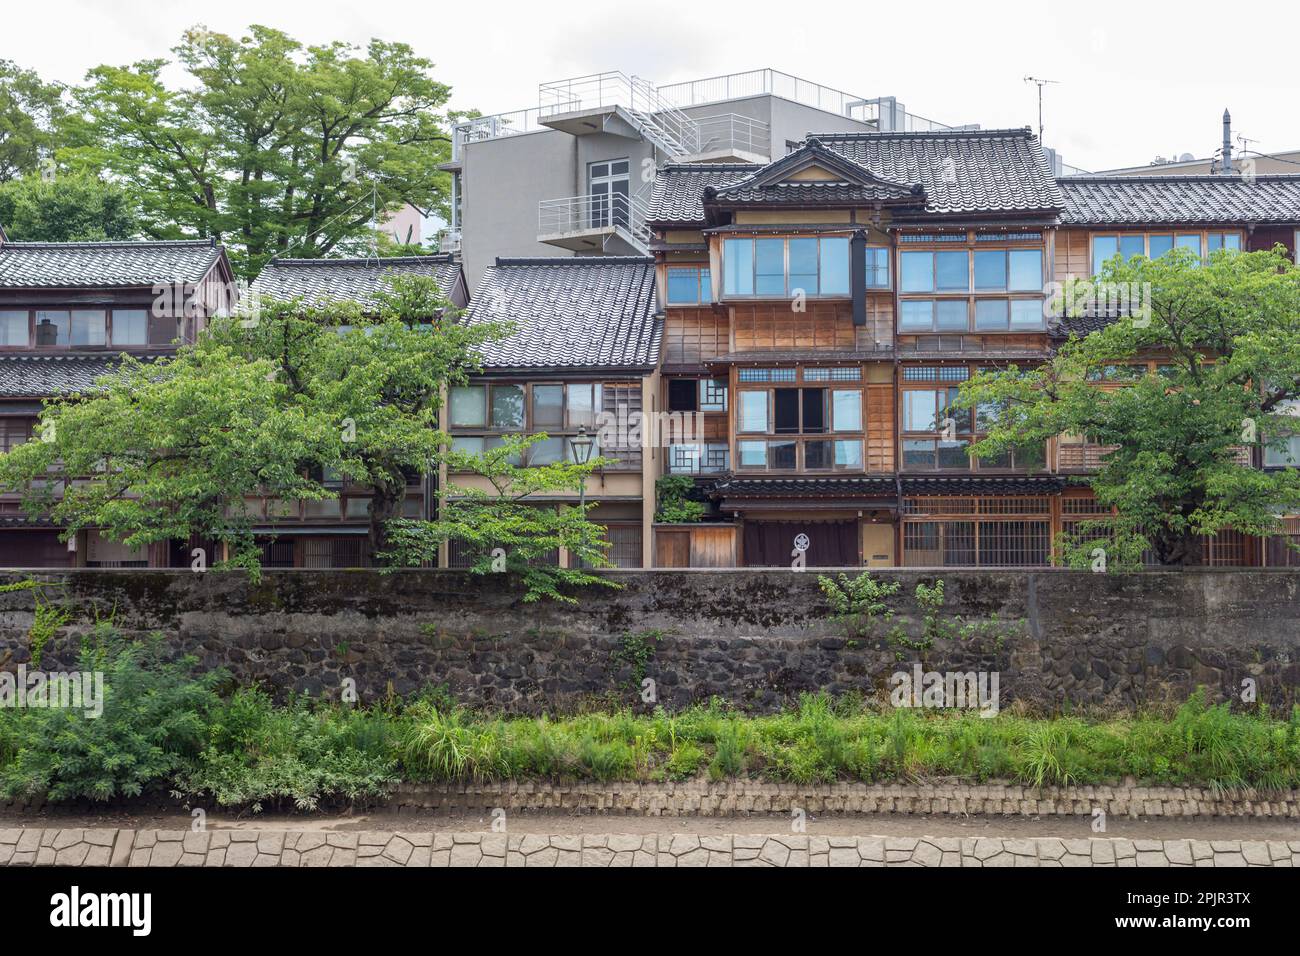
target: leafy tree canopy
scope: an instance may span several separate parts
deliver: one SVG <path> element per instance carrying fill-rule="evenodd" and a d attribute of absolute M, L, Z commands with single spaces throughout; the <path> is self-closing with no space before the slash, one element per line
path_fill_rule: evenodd
<path fill-rule="evenodd" d="M 167 59 L 149 59 L 127 66 L 99 66 L 88 73 L 87 84 L 72 91 L 73 112 L 63 121 L 60 161 L 74 168 L 109 173 L 127 184 L 138 202 L 144 230 L 154 237 L 211 236 L 228 245 L 237 271 L 251 279 L 272 256 L 315 257 L 368 248 L 375 238 L 370 224 L 408 203 L 423 211 L 445 211 L 449 190 L 447 175 L 436 168 L 449 157 L 446 104 L 451 88 L 432 77 L 433 63 L 404 43 L 372 40 L 363 51 L 339 42 L 307 47 L 279 30 L 254 25 L 239 39 L 197 27 L 187 31 L 173 52 L 189 81 L 175 88 L 163 80 Z"/>
<path fill-rule="evenodd" d="M 1100 502 L 1117 510 L 1117 518 L 1089 525 L 1080 539 L 1064 542 L 1067 561 L 1079 565 L 1100 545 L 1107 546 L 1109 568 L 1131 564 L 1148 548 L 1162 564 L 1200 564 L 1202 537 L 1228 528 L 1256 536 L 1278 531 L 1281 515 L 1300 508 L 1300 474 L 1293 470 L 1257 470 L 1238 462 L 1242 447 L 1280 446 L 1295 427 L 1291 403 L 1300 396 L 1300 273 L 1280 248 L 1252 253 L 1218 252 L 1206 264 L 1182 249 L 1156 259 L 1111 260 L 1098 278 L 1097 292 L 1123 288 L 1145 307 L 1082 338 L 1073 337 L 1042 366 L 981 373 L 964 385 L 958 405 L 996 419 L 973 451 L 982 457 L 1068 433 L 1114 449 L 1088 481 Z M 1076 311 L 1087 306 L 1086 295 L 1067 289 L 1060 301 Z M 1160 376 L 1130 369 L 1134 361 L 1159 361 Z"/>
<path fill-rule="evenodd" d="M 54 128 L 63 113 L 62 88 L 58 83 L 46 83 L 33 71 L 22 69 L 12 61 L 0 59 L 0 183 L 39 171 L 42 160 L 49 158 L 54 144 Z"/>
<path fill-rule="evenodd" d="M 127 191 L 118 184 L 101 180 L 87 173 L 64 173 L 47 180 L 37 173 L 0 183 L 0 222 L 11 240 L 53 242 L 121 240 L 133 238 L 136 233 L 136 220 Z"/>

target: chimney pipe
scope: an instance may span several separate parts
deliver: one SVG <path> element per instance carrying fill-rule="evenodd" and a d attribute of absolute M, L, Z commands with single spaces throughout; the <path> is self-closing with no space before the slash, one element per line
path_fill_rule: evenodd
<path fill-rule="evenodd" d="M 1229 111 L 1225 108 L 1223 116 L 1222 151 L 1222 159 L 1220 172 L 1224 175 L 1232 175 L 1233 171 L 1232 162 L 1231 128 L 1231 119 Z"/>

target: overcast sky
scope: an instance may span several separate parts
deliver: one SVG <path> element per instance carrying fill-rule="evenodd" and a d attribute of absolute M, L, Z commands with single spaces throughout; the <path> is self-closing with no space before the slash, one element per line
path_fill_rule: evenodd
<path fill-rule="evenodd" d="M 720 2 L 716 0 L 643 0 L 637 3 L 440 0 L 412 3 L 377 0 L 224 0 L 199 4 L 190 0 L 9 0 L 0 21 L 0 58 L 12 59 L 49 77 L 76 83 L 92 65 L 166 56 L 185 28 L 200 23 L 215 31 L 238 34 L 251 22 L 277 27 L 304 41 L 402 39 L 437 63 L 437 78 L 454 86 L 453 105 L 493 113 L 536 105 L 538 82 L 616 69 L 664 83 L 769 67 L 867 98 L 893 94 L 913 113 L 950 124 L 977 123 L 985 127 L 1037 126 L 1036 90 L 1026 74 L 1058 81 L 1044 89 L 1045 142 L 1061 151 L 1068 163 L 1090 169 L 1146 164 L 1158 155 L 1209 155 L 1219 144 L 1222 110 L 1231 108 L 1235 129 L 1263 153 L 1300 148 L 1300 71 L 1294 51 L 1300 12 L 1293 4 L 1106 2 L 1069 3 L 917 2 Z"/>

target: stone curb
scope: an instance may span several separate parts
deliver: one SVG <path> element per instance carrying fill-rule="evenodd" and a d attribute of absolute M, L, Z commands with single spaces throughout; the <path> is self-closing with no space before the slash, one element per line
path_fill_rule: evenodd
<path fill-rule="evenodd" d="M 497 807 L 514 812 L 563 812 L 650 816 L 742 816 L 773 813 L 788 814 L 796 808 L 815 815 L 879 813 L 978 815 L 1028 817 L 1059 816 L 1090 816 L 1098 809 L 1113 817 L 1135 819 L 1141 817 L 1177 818 L 1208 817 L 1300 819 L 1300 791 L 1260 794 L 1232 794 L 1201 787 L 1080 786 L 1039 788 L 1011 783 L 965 784 L 871 784 L 844 782 L 817 786 L 742 780 L 713 783 L 693 781 L 663 784 L 629 782 L 560 784 L 541 781 L 509 781 L 496 784 L 402 785 L 389 802 L 389 807 L 451 812 L 489 812 Z"/>
<path fill-rule="evenodd" d="M 545 834 L 235 830 L 190 831 L 0 828 L 0 866 L 250 867 L 587 867 L 820 867 L 867 866 L 978 867 L 1269 867 L 1300 867 L 1300 841 L 1072 839 L 768 835 L 627 834 L 549 835 Z"/>

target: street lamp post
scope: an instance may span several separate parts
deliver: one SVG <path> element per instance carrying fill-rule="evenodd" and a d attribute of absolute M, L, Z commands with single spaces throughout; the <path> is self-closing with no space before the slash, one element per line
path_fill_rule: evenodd
<path fill-rule="evenodd" d="M 594 443 L 592 438 L 587 435 L 586 426 L 580 426 L 577 436 L 569 441 L 574 460 L 576 465 L 585 465 L 589 462 L 592 452 Z M 580 510 L 585 517 L 585 492 L 586 480 L 584 475 L 580 487 Z"/>

